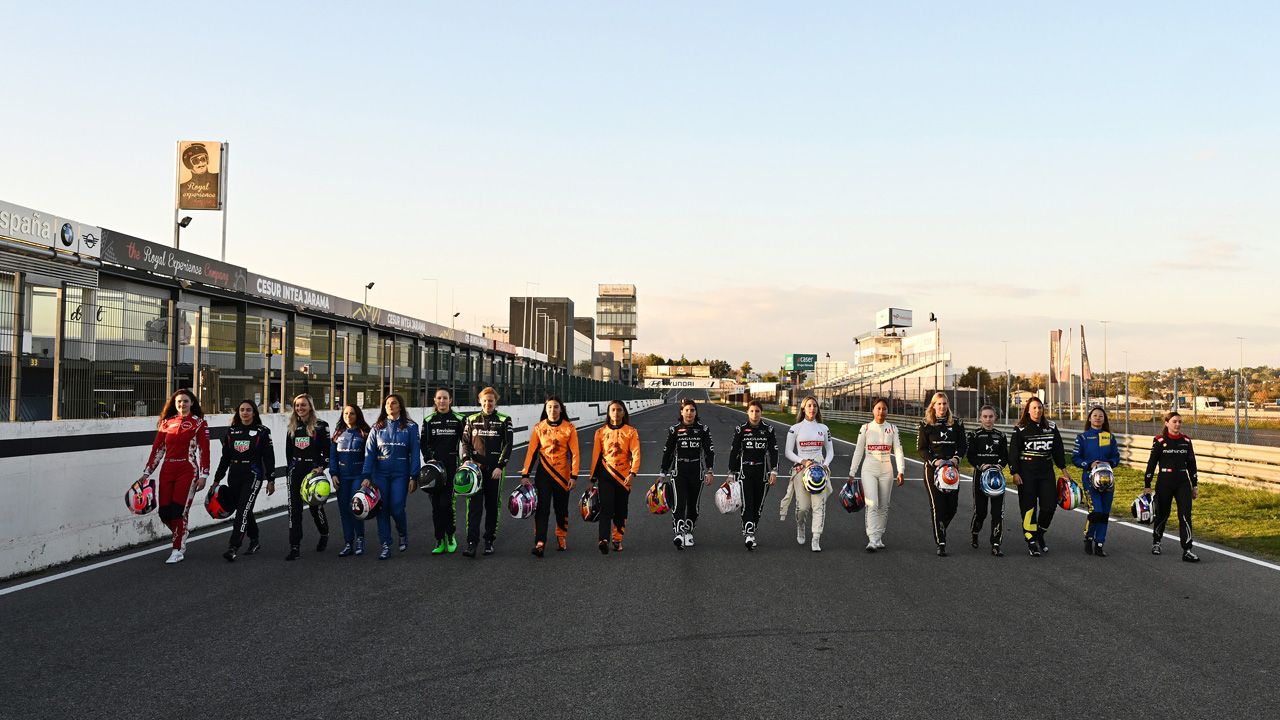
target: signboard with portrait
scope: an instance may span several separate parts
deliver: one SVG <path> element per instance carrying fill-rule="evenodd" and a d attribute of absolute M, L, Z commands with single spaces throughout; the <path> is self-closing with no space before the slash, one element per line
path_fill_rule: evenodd
<path fill-rule="evenodd" d="M 184 210 L 221 210 L 223 203 L 222 169 L 224 144 L 214 141 L 179 141 L 177 155 L 178 208 Z"/>

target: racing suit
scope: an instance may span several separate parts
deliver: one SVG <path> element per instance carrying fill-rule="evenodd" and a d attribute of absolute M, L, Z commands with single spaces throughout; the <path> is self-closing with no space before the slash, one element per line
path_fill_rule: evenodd
<path fill-rule="evenodd" d="M 860 472 L 865 502 L 865 531 L 869 542 L 879 545 L 886 530 L 892 490 L 897 474 L 905 474 L 905 460 L 898 429 L 892 424 L 871 421 L 861 426 L 849 473 L 850 479 Z"/>
<path fill-rule="evenodd" d="M 209 430 L 206 421 L 201 417 L 176 415 L 160 421 L 143 473 L 144 477 L 150 476 L 158 467 L 158 516 L 173 534 L 172 549 L 185 551 L 187 539 L 189 509 L 195 494 L 197 485 L 207 479 L 209 472 Z"/>
<path fill-rule="evenodd" d="M 357 538 L 364 538 L 364 521 L 356 517 L 351 507 L 352 499 L 360 487 L 365 476 L 364 472 L 366 436 L 357 428 L 344 428 L 333 440 L 329 464 L 330 476 L 337 486 L 338 506 L 345 542 L 352 545 Z"/>
<path fill-rule="evenodd" d="M 480 467 L 482 482 L 480 497 L 472 496 L 467 499 L 467 538 L 469 545 L 478 544 L 481 535 L 480 526 L 482 515 L 485 523 L 483 536 L 486 542 L 495 542 L 499 513 L 499 499 L 503 482 L 502 474 L 510 457 L 513 443 L 513 431 L 510 417 L 495 410 L 491 415 L 478 412 L 467 417 L 463 429 L 461 453 L 461 461 L 473 461 Z M 493 477 L 494 470 L 500 471 L 498 479 Z"/>
<path fill-rule="evenodd" d="M 534 483 L 537 494 L 537 504 L 535 512 L 535 542 L 545 543 L 547 535 L 547 524 L 553 505 L 556 517 L 556 535 L 561 548 L 566 547 L 568 526 L 568 507 L 571 487 L 576 483 L 580 468 L 579 442 L 576 427 L 565 418 L 555 423 L 542 419 L 532 429 L 521 476 L 522 480 L 528 480 L 535 457 L 538 465 L 534 470 Z"/>
<path fill-rule="evenodd" d="M 376 426 L 372 428 L 366 441 L 363 474 L 377 486 L 383 499 L 378 508 L 377 521 L 379 541 L 383 546 L 391 545 L 391 525 L 394 520 L 401 544 L 405 543 L 407 538 L 407 525 L 406 504 L 410 479 L 416 480 L 421 469 L 420 436 L 417 424 L 403 416 L 398 419 L 387 418 L 382 426 Z"/>
<path fill-rule="evenodd" d="M 769 487 L 768 480 L 770 473 L 775 472 L 778 464 L 778 446 L 776 432 L 772 425 L 763 421 L 755 425 L 745 422 L 735 429 L 729 456 L 729 471 L 741 477 L 743 500 L 741 512 L 743 536 L 755 535 Z"/>
<path fill-rule="evenodd" d="M 1153 527 L 1153 543 L 1160 543 L 1175 499 L 1178 507 L 1179 532 L 1182 550 L 1187 551 L 1192 550 L 1192 491 L 1198 484 L 1196 460 L 1190 438 L 1184 435 L 1163 434 L 1155 437 L 1144 477 L 1145 488 L 1150 488 L 1158 465 L 1160 470 L 1159 477 L 1155 479 L 1155 507 Z"/>
<path fill-rule="evenodd" d="M 712 469 L 714 457 L 714 443 L 708 427 L 696 419 L 693 424 L 687 425 L 682 422 L 670 426 L 661 465 L 661 473 L 671 477 L 670 484 L 674 501 L 672 509 L 673 517 L 673 530 L 676 534 L 691 533 L 699 514 L 699 501 L 705 473 Z"/>
<path fill-rule="evenodd" d="M 1009 452 L 1007 439 L 1003 432 L 994 428 L 990 430 L 979 428 L 968 435 L 967 442 L 968 447 L 966 458 L 974 468 L 973 488 L 974 510 L 971 522 L 971 533 L 975 539 L 979 536 L 989 510 L 992 520 L 990 535 L 990 542 L 993 547 L 999 547 L 1002 541 L 1004 502 L 1004 495 L 989 496 L 985 493 L 979 480 L 983 466 L 994 465 L 1003 473 L 1004 466 L 1008 464 Z"/>
<path fill-rule="evenodd" d="M 962 422 L 953 418 L 949 425 L 945 420 L 931 424 L 921 423 L 918 433 L 918 448 L 924 462 L 923 477 L 929 501 L 935 542 L 942 546 L 947 542 L 946 529 L 958 510 L 958 491 L 944 491 L 938 488 L 935 481 L 937 467 L 956 458 L 964 457 L 967 447 L 967 436 Z"/>
<path fill-rule="evenodd" d="M 1031 423 L 1016 427 L 1012 436 L 1009 454 L 1009 466 L 1011 473 L 1020 477 L 1021 483 L 1018 487 L 1018 500 L 1025 540 L 1030 544 L 1043 545 L 1045 534 L 1057 509 L 1058 492 L 1053 470 L 1054 465 L 1065 470 L 1066 464 L 1062 439 L 1055 423 L 1045 420 L 1039 424 Z"/>
<path fill-rule="evenodd" d="M 453 476 L 457 469 L 459 456 L 459 444 L 465 419 L 462 414 L 451 411 L 445 413 L 433 412 L 422 422 L 421 449 L 424 462 L 434 460 L 441 464 L 445 471 L 445 482 L 431 496 L 432 514 L 436 542 L 456 534 L 456 505 L 452 482 Z"/>
<path fill-rule="evenodd" d="M 825 503 L 828 496 L 832 494 L 832 483 L 828 480 L 820 493 L 811 493 L 804 485 L 802 465 L 806 459 L 820 465 L 830 474 L 830 465 L 834 458 L 834 448 L 828 425 L 807 419 L 791 426 L 788 432 L 784 455 L 795 464 L 780 510 L 780 517 L 784 520 L 792 498 L 796 501 L 796 520 L 799 538 L 803 533 L 806 521 L 811 519 L 810 527 L 813 538 L 819 537 L 823 531 L 825 520 Z"/>
<path fill-rule="evenodd" d="M 302 511 L 304 503 L 301 497 L 301 484 L 304 477 L 313 470 L 327 470 L 329 465 L 330 435 L 327 423 L 317 417 L 313 433 L 308 433 L 305 423 L 299 422 L 286 446 L 286 455 L 288 466 L 289 543 L 292 548 L 298 548 L 303 537 L 302 524 Z M 329 530 L 325 506 L 310 507 L 310 512 L 321 538 L 327 538 Z"/>
<path fill-rule="evenodd" d="M 1102 545 L 1106 540 L 1109 517 L 1114 498 L 1114 486 L 1104 492 L 1094 488 L 1089 476 L 1095 462 L 1108 462 L 1113 469 L 1119 466 L 1120 458 L 1115 436 L 1109 432 L 1090 427 L 1076 436 L 1072 457 L 1073 464 L 1082 470 L 1082 484 L 1088 492 L 1091 500 L 1091 509 L 1086 519 L 1085 538 Z"/>
<path fill-rule="evenodd" d="M 592 482 L 597 484 L 600 493 L 599 540 L 603 541 L 610 538 L 610 525 L 612 525 L 612 541 L 619 545 L 623 539 L 628 512 L 628 502 L 631 489 L 630 476 L 639 472 L 641 459 L 640 441 L 636 429 L 630 424 L 615 426 L 607 423 L 596 431 L 593 441 Z"/>
<path fill-rule="evenodd" d="M 275 469 L 275 453 L 269 429 L 261 425 L 246 426 L 238 422 L 229 427 L 222 439 L 222 452 L 214 480 L 216 486 L 224 477 L 228 477 L 228 486 L 235 499 L 235 513 L 228 548 L 239 550 L 246 532 L 251 544 L 258 542 L 259 532 L 253 512 L 253 506 L 262 485 Z"/>

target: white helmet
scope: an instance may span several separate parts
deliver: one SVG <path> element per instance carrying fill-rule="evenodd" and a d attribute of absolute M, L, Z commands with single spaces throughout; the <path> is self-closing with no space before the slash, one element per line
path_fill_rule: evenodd
<path fill-rule="evenodd" d="M 741 510 L 743 504 L 742 495 L 742 483 L 734 477 L 721 485 L 715 494 L 715 503 L 722 515 Z"/>
<path fill-rule="evenodd" d="M 1114 489 L 1115 483 L 1114 471 L 1109 463 L 1101 461 L 1094 465 L 1089 474 L 1089 479 L 1093 488 L 1099 492 L 1108 492 Z"/>
<path fill-rule="evenodd" d="M 952 492 L 958 490 L 960 481 L 960 475 L 958 469 L 955 464 L 948 462 L 941 465 L 936 468 L 934 482 L 939 491 Z"/>
<path fill-rule="evenodd" d="M 1152 522 L 1153 511 L 1151 499 L 1149 495 L 1144 493 L 1138 495 L 1133 502 L 1131 506 L 1131 512 L 1133 516 L 1139 523 L 1148 524 Z"/>

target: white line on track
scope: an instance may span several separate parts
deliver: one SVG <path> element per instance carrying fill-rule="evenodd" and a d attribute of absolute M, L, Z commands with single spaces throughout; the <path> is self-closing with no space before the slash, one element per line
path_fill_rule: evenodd
<path fill-rule="evenodd" d="M 0 596 L 6 595 L 33 588 L 58 580 L 70 577 L 149 555 L 160 553 L 171 549 L 171 539 L 158 546 L 134 551 L 122 555 L 44 577 L 17 584 L 7 588 L 0 589 Z M 229 533 L 232 527 L 229 523 L 220 527 L 187 538 L 188 544 Z M 256 516 L 257 521 L 265 521 L 287 516 L 287 509 L 262 516 Z M 601 424 L 600 420 L 576 426 L 579 432 Z M 512 460 L 516 449 L 527 446 L 528 442 L 512 445 Z M 654 408 L 646 408 L 633 414 L 638 415 Z M 518 475 L 505 475 L 506 478 L 518 477 Z"/>
<path fill-rule="evenodd" d="M 10 594 L 141 557 L 162 552 L 171 548 L 170 541 L 161 545 L 136 551 L 74 569 L 0 589 L 0 597 Z M 1196 540 L 1196 547 L 1261 567 L 1280 572 L 1280 566 Z M 230 524 L 189 538 L 188 543 L 195 542 L 229 533 L 231 529 Z M 1146 526 L 1125 521 L 1115 521 L 1113 524 L 1149 533 L 1150 529 Z M 287 511 L 280 511 L 258 518 L 259 522 L 286 516 Z M 765 418 L 766 422 L 785 429 L 790 427 L 781 421 Z M 833 437 L 834 442 L 856 448 L 856 443 Z M 923 466 L 922 461 L 906 457 L 907 462 Z M 598 422 L 580 426 L 578 430 L 584 430 L 599 424 Z M 724 406 L 719 407 L 746 415 L 744 411 Z M 1177 536 L 1165 533 L 1164 538 L 1178 541 Z M 638 477 L 659 477 L 655 474 L 640 474 Z M 962 481 L 971 482 L 972 477 L 962 475 Z M 512 447 L 513 451 L 526 445 L 522 443 Z M 1087 514 L 1084 510 L 1077 508 L 1074 512 Z"/>
<path fill-rule="evenodd" d="M 1258 559 L 1223 548 L 1205 543 L 1199 540 L 1195 540 L 1195 547 L 1275 571 L 1280 572 L 1280 565 Z M 1151 534 L 1150 527 L 1139 524 L 1121 520 L 1109 523 L 1145 532 Z M 763 419 L 781 428 L 790 428 L 785 423 L 768 418 Z M 832 438 L 834 442 L 842 443 L 851 447 L 856 447 L 856 443 L 838 438 Z M 1179 537 L 1166 532 L 1162 537 L 1166 539 L 1180 541 Z M 922 461 L 907 457 L 907 462 L 923 465 Z M 725 408 L 745 415 L 745 411 L 721 405 Z M 1072 511 L 1087 515 L 1087 511 L 1077 508 Z M 972 477 L 961 475 L 963 481 L 972 481 Z"/>

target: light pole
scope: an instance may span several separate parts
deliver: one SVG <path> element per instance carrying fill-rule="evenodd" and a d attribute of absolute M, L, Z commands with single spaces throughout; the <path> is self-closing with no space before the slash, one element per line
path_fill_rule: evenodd
<path fill-rule="evenodd" d="M 940 333 L 938 325 L 938 319 L 935 314 L 931 312 L 929 321 L 935 324 L 935 344 L 934 363 L 935 375 L 934 392 L 938 392 L 938 376 L 939 374 L 938 363 L 940 359 Z"/>
<path fill-rule="evenodd" d="M 853 340 L 855 344 L 854 363 L 854 371 L 855 377 L 860 372 L 859 368 L 861 354 L 860 347 L 860 339 L 854 336 Z M 854 399 L 856 409 L 861 410 L 861 397 L 858 385 L 854 385 Z M 845 406 L 848 407 L 847 401 Z M 847 400 L 847 392 L 846 397 Z"/>
<path fill-rule="evenodd" d="M 529 349 L 534 349 L 531 345 L 528 337 L 533 331 L 532 325 L 533 319 L 531 308 L 532 297 L 529 291 L 531 285 L 535 289 L 540 288 L 540 283 L 534 282 L 526 281 L 526 294 L 524 306 L 524 314 L 525 318 L 522 330 L 522 340 Z"/>
<path fill-rule="evenodd" d="M 454 312 L 451 317 L 451 332 L 456 328 L 456 318 L 462 313 L 458 312 Z"/>
<path fill-rule="evenodd" d="M 544 311 L 534 311 L 531 326 L 531 333 L 533 337 L 533 344 L 531 349 L 537 352 L 544 352 L 539 349 L 538 340 L 539 335 L 538 330 L 538 323 L 541 322 L 544 329 L 542 333 L 544 347 L 546 334 L 545 329 L 545 321 L 546 315 Z"/>
<path fill-rule="evenodd" d="M 1104 332 L 1104 388 L 1103 399 L 1104 413 L 1107 406 L 1107 398 L 1109 390 L 1107 357 L 1108 351 L 1108 326 L 1110 321 L 1106 320 L 1101 321 Z"/>
<path fill-rule="evenodd" d="M 438 326 L 438 316 L 439 280 L 436 278 L 422 278 L 422 280 L 433 282 L 435 290 L 434 313 L 434 321 Z"/>
<path fill-rule="evenodd" d="M 363 303 L 367 308 L 368 304 L 368 291 L 374 288 L 375 282 L 368 282 L 364 287 L 364 301 Z"/>
<path fill-rule="evenodd" d="M 181 230 L 187 228 L 192 221 L 192 216 L 185 216 L 175 223 L 174 238 L 174 244 L 175 250 L 180 249 L 180 234 Z"/>
<path fill-rule="evenodd" d="M 1243 341 L 1247 338 L 1236 336 L 1239 343 L 1239 361 L 1236 382 L 1234 423 L 1233 442 L 1238 444 L 1240 440 L 1239 436 L 1240 432 L 1240 412 L 1241 398 L 1242 390 L 1245 397 L 1245 402 L 1247 402 L 1248 391 L 1247 386 L 1242 387 L 1244 384 L 1242 372 L 1243 366 Z M 1245 420 L 1246 426 L 1248 421 L 1247 410 L 1246 406 Z"/>
<path fill-rule="evenodd" d="M 1129 353 L 1126 349 L 1123 353 L 1125 357 L 1125 432 L 1126 436 L 1130 433 L 1129 424 L 1131 405 L 1129 383 Z"/>
<path fill-rule="evenodd" d="M 1005 397 L 1003 401 L 1004 407 L 1005 424 L 1007 425 L 1009 421 L 1009 409 L 1011 398 L 1010 376 L 1008 362 L 1008 340 L 1001 340 L 1004 347 L 1004 358 L 1006 382 L 1006 390 Z"/>

